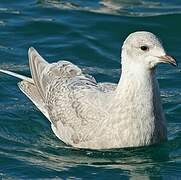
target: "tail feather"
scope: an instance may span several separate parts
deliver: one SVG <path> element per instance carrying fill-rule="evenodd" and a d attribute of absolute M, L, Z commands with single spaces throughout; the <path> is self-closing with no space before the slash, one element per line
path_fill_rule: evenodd
<path fill-rule="evenodd" d="M 19 81 L 18 86 L 23 93 L 33 102 L 36 106 L 47 118 L 51 123 L 49 116 L 48 111 L 47 112 L 46 107 L 37 89 L 35 84 L 30 83 L 24 80 L 20 82 Z"/>
<path fill-rule="evenodd" d="M 20 79 L 23 80 L 30 82 L 28 83 L 33 83 L 34 85 L 34 83 L 33 79 L 22 75 L 16 73 L 11 71 L 5 70 L 0 69 L 0 72 L 7 74 Z"/>

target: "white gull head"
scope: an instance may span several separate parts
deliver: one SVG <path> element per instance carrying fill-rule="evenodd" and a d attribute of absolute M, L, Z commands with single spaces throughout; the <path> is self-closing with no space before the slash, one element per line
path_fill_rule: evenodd
<path fill-rule="evenodd" d="M 122 49 L 122 72 L 120 80 L 116 89 L 116 94 L 115 99 L 112 103 L 112 121 L 120 123 L 122 125 L 118 125 L 119 132 L 121 132 L 117 139 L 115 144 L 119 142 L 121 146 L 126 147 L 135 146 L 143 146 L 158 143 L 167 139 L 167 133 L 166 122 L 161 102 L 159 86 L 156 78 L 155 71 L 155 67 L 160 63 L 167 63 L 171 64 L 175 66 L 177 65 L 176 61 L 171 56 L 167 55 L 161 43 L 157 37 L 153 34 L 149 32 L 141 31 L 130 34 L 124 42 Z"/>
<path fill-rule="evenodd" d="M 162 63 L 169 63 L 176 66 L 177 64 L 173 57 L 166 55 L 166 53 L 161 43 L 157 37 L 152 33 L 144 31 L 140 31 L 132 33 L 131 33 L 124 42 L 122 49 L 122 66 L 131 65 L 135 66 L 139 65 L 143 66 L 148 69 L 150 69 L 154 68 L 157 64 Z"/>

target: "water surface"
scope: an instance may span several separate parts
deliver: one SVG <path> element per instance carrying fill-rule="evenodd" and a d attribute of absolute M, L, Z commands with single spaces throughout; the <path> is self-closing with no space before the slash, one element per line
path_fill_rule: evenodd
<path fill-rule="evenodd" d="M 31 0 L 27 1 L 23 0 L 12 1 L 8 0 L 1 0 L 0 5 L 0 68 L 11 70 L 21 74 L 29 76 L 30 72 L 28 66 L 27 50 L 30 46 L 34 46 L 50 63 L 62 59 L 69 60 L 83 68 L 87 72 L 94 76 L 99 81 L 103 81 L 118 82 L 120 75 L 120 48 L 124 40 L 129 33 L 139 30 L 145 30 L 150 31 L 156 34 L 163 40 L 164 46 L 168 51 L 169 54 L 175 56 L 178 62 L 181 62 L 181 25 L 180 21 L 181 17 L 181 2 L 178 0 L 166 1 L 168 0 L 101 0 L 68 0 L 64 1 L 56 0 Z M 0 75 L 0 175 L 1 179 L 77 179 L 181 179 L 181 125 L 180 121 L 181 113 L 181 71 L 168 65 L 163 65 L 158 68 L 157 76 L 159 81 L 164 109 L 168 123 L 168 142 L 156 146 L 140 148 L 122 149 L 103 151 L 79 150 L 68 146 L 55 137 L 47 120 L 37 109 L 20 91 L 16 86 L 18 79 L 1 74 Z"/>

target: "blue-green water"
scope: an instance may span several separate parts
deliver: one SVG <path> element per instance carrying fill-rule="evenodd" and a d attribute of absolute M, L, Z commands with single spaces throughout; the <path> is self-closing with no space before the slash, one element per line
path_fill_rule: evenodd
<path fill-rule="evenodd" d="M 51 0 L 18 0 L 14 1 L 8 0 L 0 0 L 0 68 L 11 70 L 26 75 L 30 75 L 28 64 L 27 53 L 28 47 L 33 46 L 50 62 L 56 61 L 62 59 L 67 59 L 85 69 L 85 71 L 95 76 L 98 81 L 103 81 L 118 82 L 120 74 L 120 48 L 127 35 L 131 32 L 139 30 L 145 30 L 150 31 L 158 35 L 163 41 L 164 46 L 168 51 L 169 54 L 175 56 L 178 62 L 181 62 L 181 4 L 180 0 L 174 0 L 170 1 L 164 0 L 133 0 L 69 0 L 65 1 Z M 163 105 L 168 123 L 168 142 L 151 147 L 124 149 L 104 151 L 79 150 L 68 146 L 55 137 L 47 120 L 25 96 L 20 91 L 16 85 L 19 79 L 0 74 L 0 175 L 1 179 L 99 179 L 163 179 L 167 180 L 174 179 L 181 179 L 181 91 L 181 71 L 168 65 L 163 65 L 158 68 L 158 78 L 161 90 Z"/>

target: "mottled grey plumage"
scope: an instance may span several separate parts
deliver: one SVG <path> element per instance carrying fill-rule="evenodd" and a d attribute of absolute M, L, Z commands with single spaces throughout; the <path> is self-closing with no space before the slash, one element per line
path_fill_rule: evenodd
<path fill-rule="evenodd" d="M 31 48 L 29 50 L 29 60 L 32 77 L 35 84 L 25 81 L 25 80 L 19 83 L 20 88 L 35 104 L 40 110 L 49 120 L 52 124 L 52 127 L 57 136 L 63 141 L 71 145 L 83 143 L 92 139 L 97 131 L 100 127 L 100 123 L 103 123 L 104 120 L 108 118 L 105 101 L 107 99 L 109 99 L 108 93 L 115 90 L 116 85 L 109 83 L 97 83 L 95 79 L 91 76 L 83 73 L 80 68 L 73 64 L 67 61 L 60 61 L 56 63 L 49 64 L 39 55 L 35 49 Z"/>

